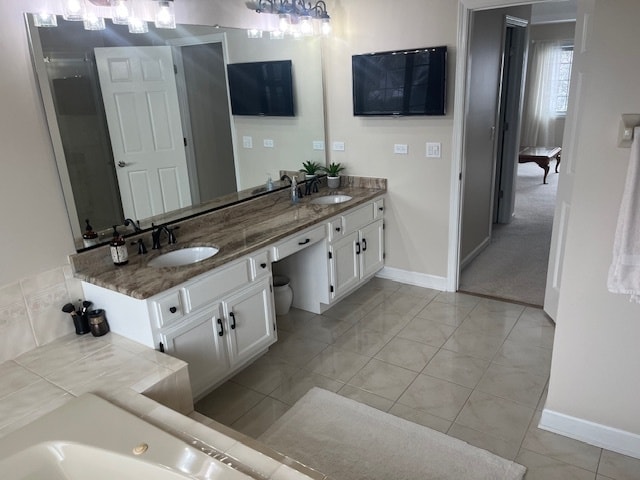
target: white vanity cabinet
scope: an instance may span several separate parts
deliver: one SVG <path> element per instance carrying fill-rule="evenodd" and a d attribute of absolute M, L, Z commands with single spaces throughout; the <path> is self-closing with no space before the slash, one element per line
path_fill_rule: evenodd
<path fill-rule="evenodd" d="M 271 264 L 268 250 L 262 250 L 213 270 L 146 300 L 139 300 L 83 281 L 83 287 L 86 298 L 91 298 L 97 308 L 105 308 L 112 331 L 181 359 L 187 362 L 194 397 L 199 398 L 225 379 L 266 351 L 269 346 L 277 340 L 272 288 Z"/>
<path fill-rule="evenodd" d="M 328 224 L 331 241 L 329 242 L 330 294 L 331 299 L 337 299 L 374 274 L 384 266 L 384 246 L 383 199 L 376 201 L 353 210 Z"/>

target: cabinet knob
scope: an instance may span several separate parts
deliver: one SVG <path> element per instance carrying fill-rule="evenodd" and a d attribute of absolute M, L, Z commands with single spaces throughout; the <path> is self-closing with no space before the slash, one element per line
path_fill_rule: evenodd
<path fill-rule="evenodd" d="M 341 231 L 341 227 L 337 227 L 334 229 L 338 232 L 340 232 Z"/>
<path fill-rule="evenodd" d="M 260 267 L 264 269 L 264 267 L 265 269 L 267 265 L 266 263 L 262 263 L 261 262 Z"/>
<path fill-rule="evenodd" d="M 383 211 L 385 209 L 382 207 L 378 207 L 379 212 L 380 211 Z"/>
<path fill-rule="evenodd" d="M 177 311 L 177 307 L 173 306 L 169 308 L 169 311 L 173 314 L 175 314 Z"/>

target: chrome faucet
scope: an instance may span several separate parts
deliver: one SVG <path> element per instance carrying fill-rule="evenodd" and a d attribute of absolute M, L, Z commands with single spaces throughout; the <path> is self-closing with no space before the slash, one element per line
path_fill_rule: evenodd
<path fill-rule="evenodd" d="M 280 179 L 281 181 L 288 180 L 290 185 L 292 184 L 292 180 L 291 179 L 287 174 L 283 174 Z"/>
<path fill-rule="evenodd" d="M 152 249 L 157 249 L 161 248 L 160 239 L 161 232 L 166 232 L 169 246 L 170 245 L 177 243 L 174 230 L 180 227 L 177 226 L 172 228 L 167 225 L 168 224 L 157 226 L 152 225 Z"/>

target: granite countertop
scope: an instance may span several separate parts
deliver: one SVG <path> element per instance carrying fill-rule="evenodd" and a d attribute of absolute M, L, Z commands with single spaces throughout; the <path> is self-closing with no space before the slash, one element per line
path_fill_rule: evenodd
<path fill-rule="evenodd" d="M 84 281 L 119 292 L 137 299 L 146 299 L 171 288 L 192 278 L 278 241 L 382 195 L 386 192 L 386 180 L 361 177 L 350 177 L 350 186 L 331 192 L 324 186 L 319 192 L 303 198 L 296 204 L 291 204 L 289 189 L 276 192 L 174 224 L 180 228 L 176 230 L 177 244 L 168 246 L 166 236 L 162 236 L 163 247 L 159 250 L 152 250 L 150 234 L 129 238 L 129 263 L 123 266 L 116 266 L 112 263 L 108 245 L 70 256 L 75 276 Z M 163 253 L 190 246 L 214 246 L 220 250 L 215 256 L 192 265 L 177 267 L 156 268 L 147 266 L 148 261 Z M 332 193 L 346 194 L 354 197 L 350 201 L 334 205 L 319 205 L 310 203 L 311 199 Z M 143 237 L 149 252 L 145 255 L 138 255 L 135 247 L 130 244 Z"/>

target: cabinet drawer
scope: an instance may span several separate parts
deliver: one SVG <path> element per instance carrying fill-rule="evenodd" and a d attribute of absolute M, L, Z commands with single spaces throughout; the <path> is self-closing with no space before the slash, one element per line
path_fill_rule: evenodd
<path fill-rule="evenodd" d="M 254 255 L 250 259 L 251 274 L 252 280 L 268 275 L 271 269 L 268 251 L 264 251 Z"/>
<path fill-rule="evenodd" d="M 383 218 L 384 214 L 384 198 L 381 198 L 374 201 L 374 215 L 375 219 Z"/>
<path fill-rule="evenodd" d="M 233 265 L 199 279 L 190 284 L 185 287 L 186 300 L 186 311 L 190 312 L 213 301 L 228 292 L 244 285 L 250 281 L 247 260 L 244 260 Z"/>
<path fill-rule="evenodd" d="M 274 261 L 278 261 L 311 245 L 325 238 L 325 227 L 321 225 L 297 235 L 295 235 L 277 244 L 273 248 L 273 257 Z"/>
<path fill-rule="evenodd" d="M 342 217 L 334 219 L 327 224 L 328 234 L 329 241 L 333 241 L 343 237 L 343 226 Z"/>
<path fill-rule="evenodd" d="M 347 235 L 370 223 L 374 220 L 374 214 L 373 203 L 369 203 L 352 211 L 342 216 L 343 230 L 343 234 Z"/>
<path fill-rule="evenodd" d="M 181 319 L 185 312 L 180 300 L 180 295 L 178 290 L 162 297 L 154 302 L 156 311 L 158 328 L 163 328 Z"/>

